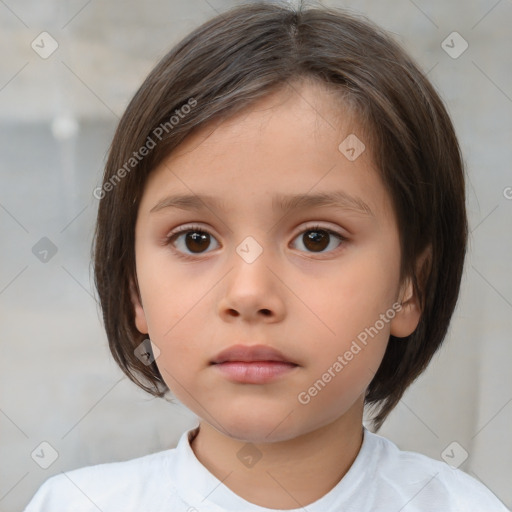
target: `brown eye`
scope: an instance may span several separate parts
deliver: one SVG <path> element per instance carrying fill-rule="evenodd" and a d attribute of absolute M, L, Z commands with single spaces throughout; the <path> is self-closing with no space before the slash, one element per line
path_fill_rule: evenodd
<path fill-rule="evenodd" d="M 298 249 L 316 253 L 329 252 L 337 248 L 345 239 L 343 236 L 330 230 L 318 227 L 314 227 L 308 229 L 296 238 L 300 243 L 298 243 Z"/>
<path fill-rule="evenodd" d="M 210 237 L 207 233 L 201 232 L 190 232 L 185 235 L 185 245 L 190 251 L 195 253 L 199 253 L 207 249 L 210 244 Z"/>
<path fill-rule="evenodd" d="M 315 230 L 306 232 L 303 236 L 303 240 L 305 247 L 312 251 L 319 252 L 323 251 L 328 245 L 330 236 L 326 231 Z"/>
<path fill-rule="evenodd" d="M 207 232 L 201 229 L 189 228 L 173 234 L 169 237 L 169 241 L 177 250 L 185 255 L 196 254 L 200 254 L 206 252 L 210 247 L 213 241 L 218 244 L 215 239 Z"/>

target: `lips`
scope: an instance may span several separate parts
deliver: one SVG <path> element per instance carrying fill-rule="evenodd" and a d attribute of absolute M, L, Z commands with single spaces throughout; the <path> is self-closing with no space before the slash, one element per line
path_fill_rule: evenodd
<path fill-rule="evenodd" d="M 255 345 L 251 346 L 243 345 L 235 345 L 219 353 L 212 362 L 212 364 L 218 364 L 235 361 L 242 362 L 270 361 L 279 362 L 294 363 L 286 358 L 282 353 L 271 347 L 263 345 Z"/>
<path fill-rule="evenodd" d="M 219 353 L 211 362 L 215 369 L 221 372 L 223 376 L 234 382 L 249 384 L 264 384 L 280 378 L 298 368 L 298 364 L 290 360 L 280 352 L 268 346 L 262 345 L 255 345 L 251 346 L 243 345 L 235 345 Z"/>

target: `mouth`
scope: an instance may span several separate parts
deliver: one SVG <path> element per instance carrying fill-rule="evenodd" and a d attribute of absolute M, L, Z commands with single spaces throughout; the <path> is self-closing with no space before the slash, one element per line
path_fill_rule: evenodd
<path fill-rule="evenodd" d="M 219 353 L 211 362 L 211 364 L 220 364 L 228 362 L 243 362 L 247 363 L 258 362 L 279 362 L 283 363 L 296 364 L 277 350 L 269 346 L 263 345 L 234 345 Z"/>
<path fill-rule="evenodd" d="M 280 378 L 288 374 L 300 366 L 289 359 L 277 350 L 265 345 L 255 345 L 251 346 L 243 345 L 235 345 L 219 353 L 210 363 L 229 380 L 240 383 L 251 384 L 264 384 Z"/>

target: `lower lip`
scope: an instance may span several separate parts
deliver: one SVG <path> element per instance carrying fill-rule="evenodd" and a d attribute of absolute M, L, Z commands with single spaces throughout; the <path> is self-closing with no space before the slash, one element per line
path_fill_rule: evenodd
<path fill-rule="evenodd" d="M 279 378 L 289 373 L 297 367 L 297 365 L 279 361 L 258 361 L 250 362 L 233 361 L 221 363 L 213 365 L 226 376 L 230 380 L 241 383 L 254 384 L 262 384 L 270 382 Z"/>

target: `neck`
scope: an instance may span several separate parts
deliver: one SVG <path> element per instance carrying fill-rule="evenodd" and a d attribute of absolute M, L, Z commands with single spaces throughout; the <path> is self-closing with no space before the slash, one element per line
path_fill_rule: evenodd
<path fill-rule="evenodd" d="M 292 509 L 304 507 L 316 501 L 326 494 L 343 478 L 359 453 L 363 438 L 362 419 L 362 405 L 358 402 L 345 414 L 331 423 L 295 438 L 271 443 L 255 444 L 247 450 L 247 442 L 234 439 L 223 434 L 205 422 L 201 421 L 199 432 L 192 442 L 192 448 L 197 458 L 214 476 L 235 493 L 247 501 L 266 508 Z M 238 456 L 243 458 L 242 454 L 246 455 L 247 465 L 242 464 Z M 244 447 L 247 452 L 238 452 Z"/>

